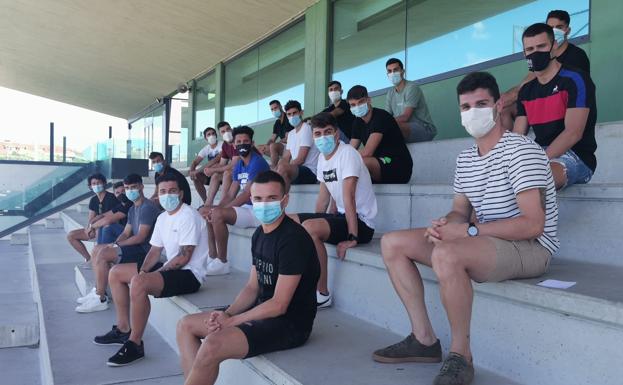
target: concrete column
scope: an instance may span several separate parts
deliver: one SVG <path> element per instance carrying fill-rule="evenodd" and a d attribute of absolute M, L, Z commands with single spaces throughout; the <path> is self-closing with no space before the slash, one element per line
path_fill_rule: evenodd
<path fill-rule="evenodd" d="M 327 0 L 321 0 L 306 10 L 305 19 L 305 103 L 304 108 L 308 115 L 321 111 L 328 104 L 327 89 L 327 85 L 329 78 L 329 62 L 330 42 L 331 36 L 330 13 L 331 1 Z"/>

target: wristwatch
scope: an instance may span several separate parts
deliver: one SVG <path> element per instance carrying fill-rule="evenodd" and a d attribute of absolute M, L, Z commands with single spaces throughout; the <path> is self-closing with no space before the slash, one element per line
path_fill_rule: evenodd
<path fill-rule="evenodd" d="M 351 233 L 349 233 L 347 240 L 350 241 L 354 241 L 358 242 L 359 239 L 358 236 L 355 235 Z"/>
<path fill-rule="evenodd" d="M 475 224 L 472 222 L 470 222 L 467 231 L 467 233 L 469 237 L 474 237 L 478 235 L 479 233 L 479 231 Z"/>

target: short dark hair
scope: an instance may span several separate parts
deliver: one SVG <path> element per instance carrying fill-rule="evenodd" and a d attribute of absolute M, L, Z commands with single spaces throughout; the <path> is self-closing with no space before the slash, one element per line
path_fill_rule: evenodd
<path fill-rule="evenodd" d="M 274 182 L 280 183 L 282 194 L 285 195 L 286 190 L 286 186 L 284 178 L 278 173 L 272 170 L 268 170 L 260 173 L 253 179 L 253 184 L 264 184 Z"/>
<path fill-rule="evenodd" d="M 295 108 L 299 110 L 297 111 L 302 111 L 301 103 L 295 100 L 289 100 L 284 107 L 284 110 L 287 111 L 292 108 Z"/>
<path fill-rule="evenodd" d="M 527 37 L 533 37 L 538 35 L 542 33 L 546 33 L 551 44 L 553 44 L 554 38 L 553 28 L 545 23 L 535 23 L 525 29 L 522 35 L 522 42 Z"/>
<path fill-rule="evenodd" d="M 490 73 L 486 72 L 472 72 L 464 77 L 457 86 L 457 95 L 462 95 L 474 91 L 479 88 L 488 90 L 490 94 L 496 102 L 500 97 L 500 93 L 498 85 L 496 80 Z"/>
<path fill-rule="evenodd" d="M 113 187 L 113 190 L 115 190 L 120 187 L 124 187 L 124 182 L 122 181 L 118 181 L 114 183 L 112 187 Z"/>
<path fill-rule="evenodd" d="M 568 12 L 564 10 L 553 10 L 548 13 L 546 20 L 550 18 L 555 18 L 560 20 L 566 23 L 567 27 L 570 23 L 570 16 Z"/>
<path fill-rule="evenodd" d="M 332 86 L 334 85 L 338 85 L 341 89 L 342 87 L 342 86 L 340 82 L 336 80 L 333 80 L 329 82 L 327 88 Z"/>
<path fill-rule="evenodd" d="M 215 133 L 216 136 L 217 133 L 215 129 L 211 127 L 206 127 L 208 128 L 204 129 L 203 134 L 204 138 L 206 136 L 207 132 L 212 131 Z"/>
<path fill-rule="evenodd" d="M 91 175 L 87 179 L 89 187 L 91 184 L 92 180 L 95 180 L 102 181 L 105 186 L 107 183 L 107 181 L 104 175 L 100 173 L 95 173 Z"/>
<path fill-rule="evenodd" d="M 233 135 L 234 140 L 237 135 L 242 134 L 248 135 L 251 140 L 253 140 L 253 137 L 254 133 L 253 129 L 247 126 L 237 126 L 233 131 Z"/>
<path fill-rule="evenodd" d="M 403 69 L 404 69 L 404 66 L 401 60 L 397 58 L 391 58 L 386 61 L 386 67 L 392 64 L 396 64 L 395 63 L 399 64 L 400 68 Z"/>
<path fill-rule="evenodd" d="M 275 100 L 271 100 L 269 103 L 269 107 L 270 106 L 274 104 L 278 104 L 277 105 L 281 106 L 281 104 L 279 100 L 273 99 Z"/>
<path fill-rule="evenodd" d="M 354 85 L 348 92 L 347 96 L 347 100 L 358 99 L 369 97 L 368 96 L 367 88 L 361 85 Z"/>
<path fill-rule="evenodd" d="M 124 178 L 123 183 L 127 185 L 136 184 L 142 184 L 142 178 L 140 175 L 133 173 L 128 175 Z"/>
<path fill-rule="evenodd" d="M 164 155 L 162 153 L 154 151 L 149 154 L 149 159 L 152 160 L 156 159 L 157 157 L 161 157 L 164 161 Z"/>
<path fill-rule="evenodd" d="M 181 188 L 180 184 L 175 174 L 169 173 L 167 174 L 163 174 L 157 178 L 156 179 L 156 185 L 158 186 L 160 183 L 165 182 L 176 182 L 178 189 L 182 189 Z"/>
<path fill-rule="evenodd" d="M 336 130 L 338 126 L 335 117 L 330 113 L 326 112 L 322 112 L 315 115 L 311 118 L 311 125 L 312 129 L 315 128 L 324 128 L 330 125 L 336 128 Z"/>
<path fill-rule="evenodd" d="M 231 127 L 231 125 L 226 121 L 220 121 L 217 125 L 217 129 L 219 129 L 224 126 L 226 126 L 226 125 Z"/>

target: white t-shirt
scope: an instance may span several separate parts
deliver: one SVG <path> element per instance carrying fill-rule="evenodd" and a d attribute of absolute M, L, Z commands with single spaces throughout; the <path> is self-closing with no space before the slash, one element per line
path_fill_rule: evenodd
<path fill-rule="evenodd" d="M 196 246 L 190 260 L 182 269 L 190 269 L 198 281 L 202 283 L 206 274 L 206 267 L 208 255 L 208 239 L 206 223 L 199 213 L 186 204 L 182 204 L 181 209 L 172 216 L 167 212 L 163 212 L 157 219 L 150 242 L 152 246 L 162 247 L 166 250 L 167 262 L 179 255 L 181 246 L 191 245 Z"/>
<path fill-rule="evenodd" d="M 356 186 L 355 204 L 358 217 L 369 227 L 374 229 L 374 219 L 377 213 L 377 203 L 368 169 L 367 169 L 359 152 L 351 146 L 340 141 L 337 150 L 329 160 L 325 159 L 324 155 L 320 156 L 318 160 L 317 175 L 319 182 L 324 183 L 336 203 L 338 212 L 344 215 L 343 183 L 346 178 L 354 176 L 358 178 Z"/>
<path fill-rule="evenodd" d="M 554 183 L 547 156 L 540 146 L 527 137 L 512 133 L 506 132 L 493 149 L 484 156 L 480 156 L 476 145 L 461 152 L 457 159 L 454 186 L 455 193 L 465 195 L 475 210 L 478 222 L 485 223 L 503 219 L 513 218 L 521 215 L 517 202 L 517 195 L 523 191 L 537 188 L 545 190 L 545 218 L 544 233 L 536 240 L 553 254 L 559 247 L 559 241 L 557 235 L 558 210 Z"/>
<path fill-rule="evenodd" d="M 320 153 L 314 143 L 311 126 L 307 123 L 303 122 L 298 132 L 294 129 L 288 133 L 286 149 L 289 150 L 292 156 L 292 160 L 297 159 L 300 147 L 310 147 L 306 158 L 302 165 L 308 168 L 315 173 L 317 168 L 318 159 Z"/>
<path fill-rule="evenodd" d="M 212 148 L 210 144 L 207 145 L 199 151 L 198 156 L 203 158 L 207 158 L 209 162 L 210 161 L 217 157 L 220 154 L 222 147 L 223 142 L 221 141 L 216 144 L 216 147 Z"/>

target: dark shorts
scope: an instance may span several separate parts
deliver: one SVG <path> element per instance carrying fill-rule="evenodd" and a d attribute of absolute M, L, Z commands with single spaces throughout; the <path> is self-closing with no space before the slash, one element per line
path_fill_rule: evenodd
<path fill-rule="evenodd" d="M 107 226 L 100 228 L 97 235 L 97 239 L 96 244 L 109 244 L 115 242 L 120 234 L 124 231 L 124 226 L 118 223 L 114 223 Z"/>
<path fill-rule="evenodd" d="M 381 181 L 374 183 L 393 184 L 403 184 L 409 182 L 412 174 L 413 164 L 411 159 L 406 160 L 397 158 L 384 157 L 380 158 L 376 158 L 380 166 L 381 174 Z"/>
<path fill-rule="evenodd" d="M 293 180 L 291 184 L 297 185 L 298 184 L 315 184 L 318 182 L 316 176 L 309 168 L 305 166 L 299 165 L 298 168 L 298 173 L 297 178 Z"/>
<path fill-rule="evenodd" d="M 163 298 L 193 293 L 199 290 L 201 283 L 196 278 L 192 271 L 187 269 L 183 269 L 179 270 L 169 270 L 160 272 L 164 281 L 164 286 L 162 291 L 157 298 Z"/>
<path fill-rule="evenodd" d="M 237 326 L 245 335 L 249 346 L 249 350 L 245 358 L 253 357 L 258 355 L 276 351 L 285 350 L 301 346 L 306 342 L 310 335 L 311 331 L 301 331 L 295 326 L 293 322 L 283 317 L 277 317 L 261 320 L 249 321 Z"/>
<path fill-rule="evenodd" d="M 121 254 L 120 258 L 119 263 L 136 263 L 139 268 L 139 270 L 143 263 L 147 253 L 142 246 L 138 245 L 132 245 L 128 246 L 121 246 Z"/>
<path fill-rule="evenodd" d="M 301 225 L 305 220 L 321 218 L 324 219 L 328 222 L 330 229 L 330 233 L 329 237 L 325 242 L 336 245 L 340 242 L 347 240 L 349 233 L 346 218 L 344 214 L 309 213 L 301 213 L 298 214 Z M 364 244 L 370 242 L 374 234 L 374 230 L 366 225 L 362 220 L 358 218 L 358 244 Z"/>

